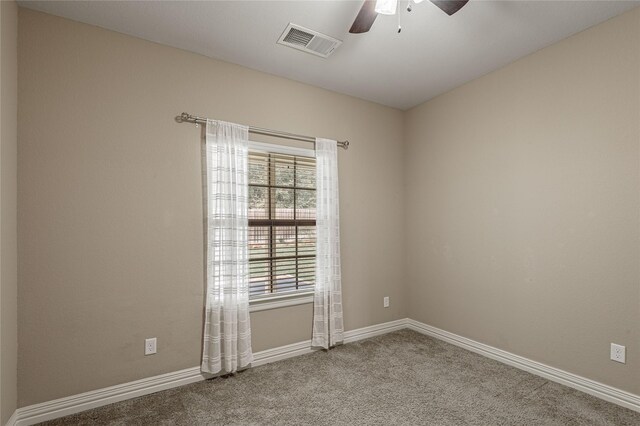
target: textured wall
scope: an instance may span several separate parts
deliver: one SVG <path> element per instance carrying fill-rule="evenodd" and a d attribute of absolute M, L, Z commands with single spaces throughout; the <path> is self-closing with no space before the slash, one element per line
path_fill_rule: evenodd
<path fill-rule="evenodd" d="M 173 117 L 182 111 L 257 126 L 340 139 L 349 138 L 353 148 L 339 152 L 345 326 L 348 330 L 405 317 L 402 257 L 403 247 L 402 112 L 212 59 L 45 14 L 21 9 L 19 24 L 19 101 L 20 105 L 19 198 L 19 405 L 22 406 L 197 365 L 200 361 L 204 285 L 203 280 L 200 130 L 191 125 L 174 123 Z M 253 344 L 256 351 L 311 338 L 311 304 L 252 314 Z M 158 336 L 158 355 L 143 357 L 143 338 Z M 391 296 L 391 308 L 382 308 L 382 296 Z"/>
<path fill-rule="evenodd" d="M 4 425 L 16 409 L 17 397 L 17 241 L 16 211 L 17 169 L 17 64 L 18 7 L 14 1 L 1 1 L 0 7 L 0 177 L 0 348 L 0 424 Z"/>
<path fill-rule="evenodd" d="M 549 47 L 403 114 L 399 111 L 145 41 L 28 10 L 20 10 L 19 152 L 19 406 L 27 405 L 199 364 L 203 297 L 199 129 L 173 123 L 173 115 L 185 111 L 236 122 L 353 141 L 352 149 L 340 153 L 343 272 L 346 329 L 351 329 L 409 316 L 432 325 L 640 394 L 640 226 L 640 10 L 635 10 Z M 310 338 L 311 305 L 252 313 L 255 351 Z M 608 361 L 609 342 L 627 345 L 627 365 Z M 142 355 L 143 338 L 157 335 L 160 353 L 150 358 Z M 391 296 L 391 309 L 382 309 L 381 298 Z"/>
<path fill-rule="evenodd" d="M 632 392 L 640 393 L 640 9 L 636 9 L 522 59 L 407 112 L 405 119 L 406 220 L 408 287 L 408 317 Z M 627 345 L 627 365 L 609 361 L 609 342 Z"/>

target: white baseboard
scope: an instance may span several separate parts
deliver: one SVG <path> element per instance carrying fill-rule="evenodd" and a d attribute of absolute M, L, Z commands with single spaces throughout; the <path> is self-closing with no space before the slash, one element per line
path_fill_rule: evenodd
<path fill-rule="evenodd" d="M 14 411 L 14 412 L 8 420 L 6 424 L 6 426 L 12 426 L 16 425 L 17 411 Z"/>
<path fill-rule="evenodd" d="M 12 416 L 6 426 L 27 426 L 125 400 L 184 385 L 204 380 L 210 377 L 202 374 L 199 366 L 164 374 L 88 392 L 20 408 Z M 254 353 L 254 361 L 251 366 L 257 366 L 313 352 L 310 340 Z M 402 319 L 345 332 L 345 343 L 347 343 L 406 328 L 406 319 Z"/>
<path fill-rule="evenodd" d="M 402 319 L 388 322 L 371 326 L 361 328 L 354 330 L 344 332 L 344 343 L 349 343 L 392 332 L 407 328 L 407 323 L 408 319 L 404 318 Z"/>
<path fill-rule="evenodd" d="M 407 328 L 444 341 L 501 362 L 592 395 L 627 408 L 640 412 L 640 396 L 525 358 L 411 319 L 402 319 L 344 332 L 344 344 Z M 6 426 L 25 426 L 73 414 L 90 409 L 176 387 L 200 381 L 210 377 L 202 374 L 199 366 L 169 373 L 42 403 L 20 408 L 12 415 Z M 254 353 L 253 367 L 313 352 L 309 340 Z"/>
<path fill-rule="evenodd" d="M 200 367 L 194 367 L 113 386 L 58 399 L 42 403 L 20 408 L 16 412 L 15 426 L 31 425 L 41 422 L 65 416 L 109 404 L 180 386 L 200 381 L 206 378 L 200 371 Z"/>
<path fill-rule="evenodd" d="M 311 348 L 311 340 L 300 342 L 283 346 L 254 353 L 254 361 L 251 366 L 258 366 L 277 361 L 293 357 L 310 353 L 316 350 Z M 344 343 L 348 343 L 388 333 L 406 328 L 407 319 L 397 320 L 344 332 Z"/>
<path fill-rule="evenodd" d="M 469 339 L 408 318 L 406 322 L 408 328 L 423 334 L 436 338 L 495 360 L 581 391 L 599 398 L 633 410 L 640 412 L 640 396 L 622 390 L 554 367 L 549 366 L 509 352 Z"/>

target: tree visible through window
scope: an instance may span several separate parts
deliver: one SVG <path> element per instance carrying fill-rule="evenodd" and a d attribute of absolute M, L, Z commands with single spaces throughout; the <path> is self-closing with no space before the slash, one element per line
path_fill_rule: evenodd
<path fill-rule="evenodd" d="M 313 289 L 315 280 L 316 227 L 315 158 L 249 151 L 249 236 L 250 298 L 263 296 Z"/>

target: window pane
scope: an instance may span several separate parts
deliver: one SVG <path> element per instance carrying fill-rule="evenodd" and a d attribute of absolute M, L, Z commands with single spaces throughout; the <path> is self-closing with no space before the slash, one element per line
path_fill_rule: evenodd
<path fill-rule="evenodd" d="M 270 284 L 269 275 L 261 275 L 254 277 L 249 278 L 249 297 L 258 296 L 262 296 L 266 294 L 271 294 L 271 286 Z"/>
<path fill-rule="evenodd" d="M 268 258 L 270 254 L 269 248 L 270 234 L 269 227 L 249 227 L 248 231 L 249 251 L 249 257 L 250 261 L 249 268 L 249 273 L 250 277 L 249 288 L 250 297 L 265 294 L 271 293 L 270 276 L 270 262 Z"/>
<path fill-rule="evenodd" d="M 267 156 L 263 156 L 251 155 L 249 160 L 248 167 L 248 176 L 250 184 L 257 184 L 268 185 L 268 167 L 269 161 Z"/>
<path fill-rule="evenodd" d="M 312 226 L 299 226 L 298 229 L 298 256 L 304 256 L 315 255 L 316 245 L 316 228 Z"/>
<path fill-rule="evenodd" d="M 275 219 L 293 219 L 294 197 L 294 189 L 286 189 L 278 188 L 273 190 L 274 191 L 275 207 Z"/>
<path fill-rule="evenodd" d="M 276 262 L 274 282 L 274 291 L 279 292 L 296 290 L 296 286 L 297 282 L 296 277 L 296 266 L 295 259 L 289 259 Z"/>
<path fill-rule="evenodd" d="M 316 184 L 316 174 L 315 165 L 308 162 L 304 162 L 300 161 L 296 171 L 296 186 L 306 188 L 315 188 Z"/>
<path fill-rule="evenodd" d="M 294 166 L 293 157 L 286 159 L 279 157 L 275 159 L 275 186 L 294 186 Z"/>
<path fill-rule="evenodd" d="M 296 190 L 296 219 L 316 219 L 316 190 Z"/>
<path fill-rule="evenodd" d="M 249 186 L 248 191 L 249 196 L 248 215 L 248 219 L 269 219 L 268 202 L 268 188 L 262 187 Z"/>
<path fill-rule="evenodd" d="M 276 239 L 275 246 L 275 257 L 292 256 L 296 256 L 296 234 L 295 227 L 291 226 L 286 227 L 274 227 L 275 235 Z"/>
<path fill-rule="evenodd" d="M 298 289 L 303 290 L 308 290 L 312 289 L 315 282 L 315 257 L 311 258 L 303 258 L 299 259 L 298 266 Z"/>
<path fill-rule="evenodd" d="M 258 259 L 262 258 L 269 257 L 269 227 L 249 227 L 248 232 L 249 254 L 249 259 Z"/>

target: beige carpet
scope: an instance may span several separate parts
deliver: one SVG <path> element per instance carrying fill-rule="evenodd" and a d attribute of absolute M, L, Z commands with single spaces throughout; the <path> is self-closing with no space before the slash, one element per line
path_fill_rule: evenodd
<path fill-rule="evenodd" d="M 342 346 L 328 352 L 319 352 L 251 369 L 231 377 L 214 379 L 110 405 L 46 423 L 52 425 L 249 425 L 267 424 L 290 425 L 360 425 L 364 424 L 395 425 L 640 425 L 640 414 L 431 338 L 407 329 L 378 337 Z"/>

